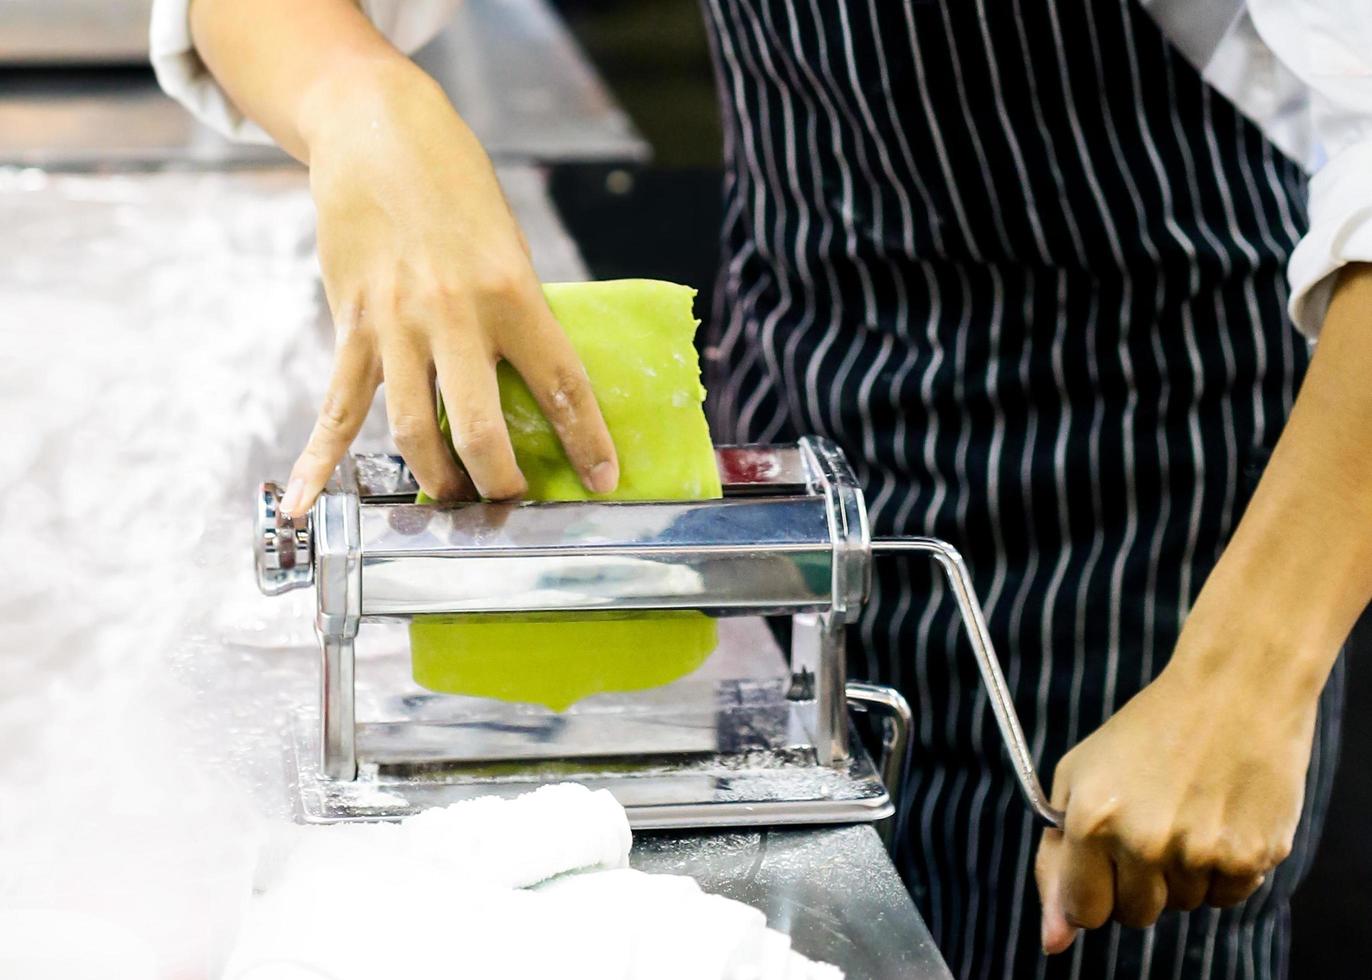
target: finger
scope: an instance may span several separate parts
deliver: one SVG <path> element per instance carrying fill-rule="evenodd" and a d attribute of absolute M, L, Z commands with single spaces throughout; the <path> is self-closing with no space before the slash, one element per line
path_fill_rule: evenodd
<path fill-rule="evenodd" d="M 475 493 L 472 485 L 456 462 L 448 443 L 439 430 L 433 378 L 427 356 L 419 347 L 405 340 L 401 340 L 383 353 L 384 387 L 390 431 L 394 442 L 425 494 L 436 500 L 470 499 Z"/>
<path fill-rule="evenodd" d="M 1113 862 L 1104 843 L 1093 838 L 1074 838 L 1068 835 L 1064 840 L 1064 850 L 1061 861 L 1061 899 L 1064 916 L 1069 923 L 1080 928 L 1096 929 L 1109 920 L 1113 912 L 1115 893 L 1115 875 Z"/>
<path fill-rule="evenodd" d="M 1216 871 L 1211 877 L 1208 890 L 1205 897 L 1205 904 L 1220 908 L 1229 908 L 1240 904 L 1258 889 L 1266 879 L 1264 874 L 1246 874 L 1234 875 Z"/>
<path fill-rule="evenodd" d="M 584 486 L 593 493 L 610 493 L 618 485 L 619 472 L 616 451 L 586 372 L 565 332 L 548 311 L 535 327 L 519 336 L 502 353 L 523 378 L 555 431 Z"/>
<path fill-rule="evenodd" d="M 1168 886 L 1162 870 L 1157 866 L 1126 854 L 1115 856 L 1115 892 L 1113 918 L 1125 926 L 1132 928 L 1145 928 L 1153 924 L 1166 906 L 1168 895 Z"/>
<path fill-rule="evenodd" d="M 284 514 L 294 517 L 303 514 L 311 507 L 341 458 L 345 454 L 364 422 L 381 377 L 373 345 L 359 333 L 339 344 L 332 376 L 315 425 L 302 453 L 295 462 L 281 508 Z"/>
<path fill-rule="evenodd" d="M 1173 862 L 1164 872 L 1167 890 L 1167 908 L 1190 912 L 1204 904 L 1210 882 L 1209 876 L 1181 866 L 1178 862 Z"/>
<path fill-rule="evenodd" d="M 460 346 L 450 344 L 436 346 L 434 352 L 437 375 L 448 418 L 453 445 L 475 487 L 482 496 L 491 500 L 512 499 L 524 494 L 527 485 L 518 467 L 500 403 L 493 354 L 475 345 Z"/>
<path fill-rule="evenodd" d="M 1060 831 L 1050 828 L 1045 830 L 1041 839 L 1035 866 L 1035 874 L 1041 901 L 1041 945 L 1044 952 L 1050 955 L 1061 953 L 1070 947 L 1079 931 L 1068 922 L 1063 911 L 1061 899 L 1061 864 L 1064 851 L 1063 835 Z"/>

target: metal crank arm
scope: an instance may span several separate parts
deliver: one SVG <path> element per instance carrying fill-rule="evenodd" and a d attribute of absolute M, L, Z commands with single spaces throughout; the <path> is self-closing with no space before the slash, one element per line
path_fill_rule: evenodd
<path fill-rule="evenodd" d="M 1044 793 L 1027 743 L 993 646 L 982 609 L 966 566 L 957 550 L 942 540 L 925 537 L 873 538 L 870 548 L 874 556 L 921 552 L 929 554 L 940 564 L 955 595 L 967 635 L 971 643 L 1003 741 L 1010 755 L 1023 797 L 1031 808 L 1046 824 L 1062 829 L 1065 815 L 1052 806 Z"/>

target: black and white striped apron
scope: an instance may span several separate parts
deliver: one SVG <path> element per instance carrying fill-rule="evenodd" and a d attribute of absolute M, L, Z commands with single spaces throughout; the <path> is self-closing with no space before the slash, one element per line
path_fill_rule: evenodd
<path fill-rule="evenodd" d="M 705 357 L 713 425 L 721 441 L 776 441 L 813 431 L 838 440 L 861 471 L 877 533 L 937 534 L 960 547 L 973 570 L 1019 711 L 1044 772 L 1160 671 L 1185 614 L 1229 536 L 1288 413 L 1308 355 L 1285 317 L 1284 265 L 1305 224 L 1303 173 L 1171 49 L 1154 23 L 1129 0 L 702 0 L 716 60 L 726 133 L 726 258 Z M 1289 897 L 1313 850 L 1332 775 L 1343 670 L 1330 682 L 1310 770 L 1306 812 L 1294 854 L 1241 909 L 1167 914 L 1147 932 L 1106 926 L 1051 962 L 1042 955 L 1031 861 L 1039 834 L 1016 792 L 950 597 L 926 568 L 886 563 L 850 649 L 852 673 L 900 686 L 918 715 L 896 859 L 953 972 L 961 978 L 1046 977 L 1264 978 L 1285 976 Z"/>

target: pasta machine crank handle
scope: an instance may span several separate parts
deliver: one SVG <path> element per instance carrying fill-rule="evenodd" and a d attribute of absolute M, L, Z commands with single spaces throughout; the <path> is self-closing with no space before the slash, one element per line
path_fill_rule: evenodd
<path fill-rule="evenodd" d="M 873 556 L 918 553 L 930 554 L 942 568 L 957 600 L 962 620 L 988 694 L 988 698 L 1002 737 L 1011 759 L 1022 795 L 1035 814 L 1050 826 L 1063 829 L 1064 813 L 1053 807 L 1042 789 L 1033 757 L 1026 740 L 991 640 L 985 617 L 966 566 L 957 550 L 942 540 L 925 537 L 873 538 L 871 548 Z"/>

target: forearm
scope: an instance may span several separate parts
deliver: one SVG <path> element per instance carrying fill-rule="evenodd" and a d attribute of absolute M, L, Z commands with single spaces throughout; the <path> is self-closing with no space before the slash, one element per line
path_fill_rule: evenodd
<path fill-rule="evenodd" d="M 1334 295 L 1310 368 L 1285 430 L 1232 541 L 1209 578 L 1186 629 L 1203 637 L 1263 636 L 1268 641 L 1254 646 L 1229 642 L 1183 645 L 1183 651 L 1207 648 L 1226 650 L 1222 657 L 1247 656 L 1246 666 L 1289 683 L 1294 691 L 1317 693 L 1354 622 L 1372 599 L 1372 380 L 1372 264 L 1347 267 Z"/>
<path fill-rule="evenodd" d="M 422 84 L 424 76 L 376 30 L 352 0 L 295 0 L 287 4 L 274 0 L 193 0 L 190 15 L 192 32 L 198 53 L 240 111 L 263 127 L 288 152 L 306 163 L 317 124 L 337 121 L 340 108 L 353 101 L 375 99 L 386 86 L 377 84 L 382 79 Z"/>

